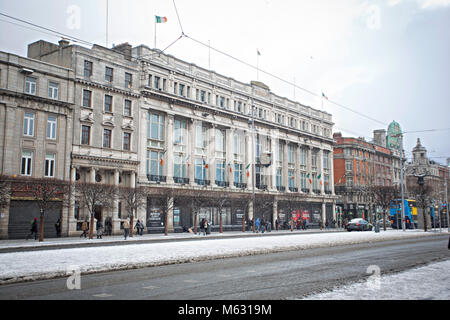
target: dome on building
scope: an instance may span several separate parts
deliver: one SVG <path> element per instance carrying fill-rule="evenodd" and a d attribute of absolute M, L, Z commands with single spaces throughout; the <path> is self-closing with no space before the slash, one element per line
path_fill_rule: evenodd
<path fill-rule="evenodd" d="M 396 121 L 392 121 L 389 125 L 387 131 L 387 137 L 386 139 L 387 143 L 387 147 L 391 149 L 396 149 L 401 151 L 402 149 L 402 133 L 400 125 Z"/>

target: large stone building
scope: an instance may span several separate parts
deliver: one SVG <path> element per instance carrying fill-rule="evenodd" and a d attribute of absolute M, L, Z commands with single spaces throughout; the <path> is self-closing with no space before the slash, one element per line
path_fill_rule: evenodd
<path fill-rule="evenodd" d="M 315 225 L 321 220 L 334 219 L 336 197 L 334 193 L 332 121 L 331 115 L 272 93 L 267 86 L 259 82 L 243 83 L 141 45 L 134 48 L 125 44 L 110 49 L 95 45 L 91 49 L 63 42 L 58 45 L 39 40 L 28 47 L 29 58 L 72 72 L 73 131 L 68 139 L 72 149 L 66 153 L 66 179 L 127 186 L 144 186 L 148 188 L 148 207 L 139 210 L 136 218 L 145 222 L 148 232 L 162 232 L 167 221 L 169 231 L 179 232 L 206 217 L 216 230 L 219 225 L 219 211 L 221 211 L 225 230 L 241 229 L 243 217 L 247 220 L 258 217 L 271 221 L 287 222 L 295 215 L 301 215 Z M 71 204 L 63 221 L 65 235 L 79 234 L 79 225 L 89 214 L 74 200 Z M 116 198 L 113 207 L 96 209 L 96 219 L 113 218 L 113 232 L 120 232 L 120 220 L 125 217 L 123 205 Z M 173 193 L 166 220 L 158 198 L 166 189 Z M 192 198 L 200 196 L 206 199 L 194 208 Z M 219 206 L 217 199 L 225 199 Z M 12 170 L 10 174 L 20 172 Z"/>
<path fill-rule="evenodd" d="M 70 175 L 73 123 L 73 113 L 75 108 L 74 75 L 73 69 L 18 56 L 10 53 L 0 52 L 0 174 L 9 176 L 40 177 L 68 180 Z M 0 208 L 0 238 L 15 237 L 24 237 L 29 231 L 29 221 L 39 216 L 39 211 L 35 203 L 27 198 L 13 194 L 8 207 Z M 53 225 L 59 217 L 66 221 L 70 218 L 67 207 L 47 213 L 46 235 L 55 236 Z"/>

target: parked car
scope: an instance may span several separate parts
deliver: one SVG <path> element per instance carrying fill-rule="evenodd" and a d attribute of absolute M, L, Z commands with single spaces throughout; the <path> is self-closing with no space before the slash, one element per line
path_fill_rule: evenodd
<path fill-rule="evenodd" d="M 378 220 L 377 222 L 380 228 L 383 228 L 384 226 L 384 221 L 382 220 Z M 386 224 L 386 228 L 390 228 L 391 226 L 391 221 L 389 220 L 385 220 Z"/>
<path fill-rule="evenodd" d="M 346 226 L 347 231 L 371 231 L 373 227 L 374 226 L 367 221 L 361 218 L 355 218 L 357 219 L 352 219 Z"/>

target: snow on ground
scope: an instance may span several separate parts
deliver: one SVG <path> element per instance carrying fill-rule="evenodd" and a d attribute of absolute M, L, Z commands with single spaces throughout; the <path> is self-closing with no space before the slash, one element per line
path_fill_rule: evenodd
<path fill-rule="evenodd" d="M 43 279 L 61 276 L 68 276 L 75 270 L 84 273 L 89 273 L 112 270 L 120 270 L 139 267 L 160 265 L 248 255 L 280 251 L 324 247 L 400 239 L 432 236 L 436 233 L 426 233 L 422 231 L 410 230 L 404 232 L 392 230 L 378 233 L 372 232 L 338 232 L 307 234 L 296 234 L 277 236 L 266 236 L 262 235 L 254 237 L 219 239 L 200 241 L 183 241 L 105 246 L 6 253 L 0 254 L 0 284 L 28 280 Z"/>
<path fill-rule="evenodd" d="M 386 275 L 382 276 L 382 269 L 379 277 L 373 272 L 367 281 L 341 287 L 329 292 L 309 296 L 304 299 L 309 300 L 450 300 L 450 260 L 435 263 L 422 267 L 413 269 L 395 274 Z"/>

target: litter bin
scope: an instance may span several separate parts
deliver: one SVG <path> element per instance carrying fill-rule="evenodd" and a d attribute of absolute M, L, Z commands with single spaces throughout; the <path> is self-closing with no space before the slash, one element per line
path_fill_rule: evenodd
<path fill-rule="evenodd" d="M 380 232 L 380 228 L 378 223 L 376 223 L 375 226 L 375 232 L 378 233 Z"/>

